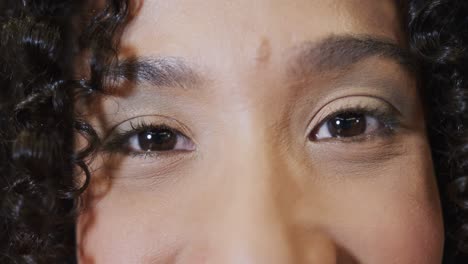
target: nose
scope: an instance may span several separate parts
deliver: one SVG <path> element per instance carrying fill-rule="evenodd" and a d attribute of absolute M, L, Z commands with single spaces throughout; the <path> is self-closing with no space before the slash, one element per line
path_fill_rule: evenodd
<path fill-rule="evenodd" d="M 338 262 L 338 249 L 333 239 L 323 231 L 318 230 L 311 232 L 303 231 L 308 234 L 298 234 L 290 231 L 286 225 L 279 218 L 269 218 L 273 215 L 266 215 L 261 219 L 254 219 L 234 222 L 230 222 L 220 233 L 217 243 L 218 246 L 214 248 L 214 254 L 210 256 L 208 263 L 247 264 L 259 263 L 272 264 L 307 264 L 311 263 L 318 264 L 352 263 L 342 261 Z"/>
<path fill-rule="evenodd" d="M 233 154 L 230 160 L 223 165 L 224 179 L 223 195 L 218 196 L 222 201 L 222 207 L 217 209 L 216 221 L 211 225 L 206 260 L 210 263 L 224 263 L 228 264 L 241 263 L 245 264 L 262 263 L 272 264 L 301 263 L 333 264 L 338 262 L 338 248 L 330 235 L 317 224 L 299 223 L 294 216 L 294 196 L 293 182 L 294 178 L 282 162 L 268 151 L 257 146 L 239 154 L 235 159 Z M 304 210 L 314 210 L 314 208 L 300 208 Z"/>

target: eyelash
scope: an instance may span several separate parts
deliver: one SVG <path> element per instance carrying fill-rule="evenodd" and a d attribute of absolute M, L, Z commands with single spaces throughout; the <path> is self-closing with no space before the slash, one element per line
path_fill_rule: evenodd
<path fill-rule="evenodd" d="M 360 106 L 355 106 L 353 107 L 342 107 L 329 114 L 308 133 L 308 140 L 317 142 L 336 141 L 347 143 L 360 142 L 376 136 L 385 137 L 392 137 L 398 129 L 401 128 L 401 121 L 396 110 L 392 109 L 383 109 L 378 107 Z M 377 119 L 384 127 L 375 133 L 371 134 L 346 138 L 332 138 L 316 140 L 312 140 L 311 137 L 315 131 L 331 119 L 342 114 L 349 113 L 351 112 L 371 116 Z M 149 152 L 136 152 L 128 149 L 128 143 L 131 137 L 150 130 L 168 130 L 175 134 L 188 138 L 185 134 L 174 128 L 165 124 L 149 124 L 143 121 L 139 121 L 133 124 L 130 120 L 130 129 L 126 131 L 121 131 L 113 133 L 108 139 L 103 142 L 102 149 L 104 152 L 111 153 L 122 153 L 130 155 L 134 157 L 154 157 L 169 154 L 174 151 L 162 152 L 153 151 Z"/>
<path fill-rule="evenodd" d="M 324 118 L 308 133 L 308 137 L 310 141 L 315 141 L 310 139 L 311 137 L 320 127 L 331 119 L 339 115 L 349 113 L 355 113 L 373 117 L 377 119 L 384 127 L 375 133 L 365 135 L 346 138 L 333 138 L 320 140 L 316 140 L 316 142 L 329 141 L 333 140 L 346 143 L 359 142 L 367 140 L 374 137 L 390 137 L 394 135 L 402 126 L 402 122 L 396 109 L 384 109 L 380 107 L 358 105 L 350 107 L 343 106 L 329 114 Z"/>
<path fill-rule="evenodd" d="M 130 121 L 130 125 L 131 129 L 126 131 L 121 131 L 117 132 L 104 142 L 102 150 L 108 153 L 122 153 L 130 155 L 133 157 L 139 157 L 150 158 L 163 155 L 170 155 L 169 151 L 166 153 L 154 151 L 150 152 L 137 152 L 129 150 L 127 145 L 131 137 L 150 130 L 167 130 L 175 134 L 188 138 L 185 134 L 176 129 L 175 129 L 168 125 L 164 124 L 149 124 L 143 121 L 139 121 L 139 122 L 135 124 Z"/>

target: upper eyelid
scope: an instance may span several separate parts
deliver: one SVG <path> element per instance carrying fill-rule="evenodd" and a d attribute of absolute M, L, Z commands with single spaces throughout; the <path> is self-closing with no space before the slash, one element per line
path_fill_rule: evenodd
<path fill-rule="evenodd" d="M 133 120 L 146 119 L 157 119 L 166 120 L 169 122 L 159 122 L 162 123 L 167 123 L 180 124 L 176 126 L 181 127 L 184 132 L 186 131 L 191 132 L 189 129 L 176 119 L 166 115 L 156 114 L 145 114 L 143 115 L 133 116 L 118 122 L 112 126 L 108 129 L 107 128 L 108 133 L 106 134 L 109 134 L 120 126 L 125 123 L 130 122 Z"/>
<path fill-rule="evenodd" d="M 144 131 L 150 129 L 168 129 L 177 134 L 184 137 L 188 137 L 181 132 L 177 130 L 167 126 L 163 125 L 140 124 L 139 127 L 132 128 L 132 130 L 123 131 L 114 133 L 112 135 L 109 139 L 102 144 L 103 148 L 102 149 L 103 151 L 112 153 L 115 152 L 122 152 L 125 148 L 125 144 L 128 144 L 130 139 L 135 136 Z M 130 151 L 129 150 L 130 154 L 136 154 Z M 126 152 L 128 151 L 123 151 Z"/>
<path fill-rule="evenodd" d="M 395 132 L 403 127 L 403 123 L 401 114 L 396 108 L 389 104 L 389 106 L 391 113 L 386 113 L 385 110 L 375 109 L 375 107 L 364 106 L 360 106 L 340 106 L 339 110 L 335 110 L 324 117 L 321 117 L 319 121 L 313 126 L 308 126 L 305 137 L 307 143 L 310 142 L 310 136 L 316 129 L 321 127 L 324 123 L 334 116 L 349 111 L 354 111 L 363 113 L 368 115 L 372 115 L 378 118 L 379 122 L 384 122 L 386 131 L 379 131 L 379 134 L 383 132 Z M 361 142 L 369 138 L 373 138 L 377 135 L 371 134 L 366 135 L 340 139 L 334 138 L 321 139 L 313 142 L 330 143 L 353 142 Z"/>
<path fill-rule="evenodd" d="M 327 118 L 331 117 L 335 113 L 341 110 L 345 110 L 355 108 L 358 106 L 362 108 L 368 108 L 366 109 L 372 108 L 368 105 L 362 104 L 362 102 L 358 104 L 354 103 L 350 104 L 349 100 L 355 100 L 357 98 L 367 98 L 367 100 L 375 100 L 380 101 L 385 104 L 385 106 L 389 107 L 394 113 L 401 117 L 402 115 L 401 111 L 392 104 L 387 100 L 378 96 L 366 94 L 356 94 L 352 95 L 347 95 L 338 97 L 328 100 L 315 110 L 312 113 L 310 119 L 307 120 L 307 125 L 305 128 L 304 135 L 306 139 L 313 128 L 323 122 Z M 342 106 L 338 107 L 340 110 L 334 110 L 332 113 L 325 115 L 320 115 L 325 109 L 336 102 L 340 101 L 343 100 L 348 100 L 348 102 L 346 102 L 346 106 Z M 315 119 L 319 119 L 318 121 Z M 314 124 L 312 128 L 312 124 Z"/>
<path fill-rule="evenodd" d="M 130 128 L 132 124 L 143 122 L 149 125 L 154 125 L 156 124 L 161 126 L 165 126 L 173 130 L 178 131 L 190 138 L 193 139 L 195 138 L 193 131 L 189 127 L 185 125 L 181 122 L 176 119 L 166 115 L 154 114 L 146 114 L 144 115 L 135 116 L 126 119 L 117 123 L 107 130 L 106 137 L 114 133 L 125 123 L 130 123 Z M 131 131 L 131 129 L 124 129 L 123 131 Z M 156 122 L 154 121 L 159 120 Z"/>
<path fill-rule="evenodd" d="M 179 132 L 184 136 L 190 139 L 196 145 L 198 145 L 196 140 L 191 130 L 186 126 L 185 126 L 175 119 L 165 115 L 147 114 L 125 119 L 113 126 L 106 135 L 103 142 L 104 143 L 117 138 L 116 135 L 121 136 L 120 139 L 129 137 L 130 133 L 136 133 L 133 128 L 131 129 L 124 129 L 119 131 L 119 127 L 128 122 L 131 128 L 136 123 L 142 121 L 152 125 L 157 124 L 158 126 L 162 125 L 174 131 Z M 366 98 L 370 98 L 374 100 L 378 100 L 384 102 L 386 106 L 392 109 L 392 111 L 401 115 L 401 111 L 388 101 L 378 96 L 366 94 L 354 94 L 352 95 L 347 95 L 338 97 L 328 101 L 321 106 L 321 107 L 314 111 L 314 113 L 307 123 L 306 129 L 303 138 L 307 139 L 309 134 L 314 129 L 310 125 L 311 123 L 322 110 L 334 102 L 348 98 L 350 99 L 359 97 Z M 333 112 L 320 118 L 319 122 L 315 122 L 314 127 L 322 123 L 327 118 L 329 118 L 340 111 L 351 109 L 356 109 L 356 105 L 365 110 L 368 107 L 361 107 L 366 104 L 359 105 L 359 104 L 352 103 L 345 107 L 340 107 L 341 109 Z M 162 121 L 154 122 L 150 119 L 161 119 L 170 121 L 168 122 L 160 122 Z M 175 127 L 169 123 L 178 124 Z"/>
<path fill-rule="evenodd" d="M 320 119 L 322 120 L 316 124 L 320 125 L 327 121 L 331 118 L 335 116 L 349 112 L 356 112 L 361 113 L 367 115 L 371 115 L 378 118 L 381 118 L 382 116 L 387 114 L 388 113 L 384 110 L 376 108 L 362 106 L 359 106 L 355 107 L 345 107 L 339 108 L 339 110 L 334 111 L 330 113 L 323 118 Z M 395 112 L 391 111 L 393 112 L 389 114 L 393 114 Z"/>
<path fill-rule="evenodd" d="M 357 136 L 342 138 L 333 138 L 333 137 L 316 140 L 315 142 L 328 143 L 356 142 L 362 142 L 371 138 L 377 137 L 375 136 L 389 133 L 393 133 L 397 130 L 401 128 L 401 121 L 397 118 L 389 120 L 382 121 L 381 119 L 387 117 L 382 117 L 388 113 L 383 113 L 375 114 L 374 112 L 374 117 L 378 119 L 378 121 L 383 123 L 386 127 L 375 133 L 364 134 Z M 347 111 L 348 110 L 344 109 L 339 111 L 332 113 L 323 119 L 314 129 L 309 132 L 309 135 L 314 132 L 317 127 L 319 128 L 327 122 L 331 118 Z M 354 111 L 362 113 L 366 115 L 372 115 L 373 113 L 367 109 L 358 110 L 354 110 L 350 107 L 349 112 Z M 388 126 L 388 122 L 392 122 L 392 124 Z"/>
<path fill-rule="evenodd" d="M 145 130 L 149 128 L 164 128 L 168 129 L 185 137 L 189 139 L 196 145 L 198 144 L 194 139 L 193 135 L 190 129 L 182 124 L 178 121 L 172 118 L 166 116 L 156 115 L 141 115 L 143 116 L 138 116 L 127 119 L 113 126 L 106 135 L 103 140 L 101 146 L 100 150 L 106 152 L 115 152 L 124 145 L 125 141 L 129 141 L 130 137 Z M 120 129 L 119 127 L 128 122 L 129 128 L 125 129 Z M 151 120 L 151 118 L 163 119 L 165 120 L 157 121 Z"/>

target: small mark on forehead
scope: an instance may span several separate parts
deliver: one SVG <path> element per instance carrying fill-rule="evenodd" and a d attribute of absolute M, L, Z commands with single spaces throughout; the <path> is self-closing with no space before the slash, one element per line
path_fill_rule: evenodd
<path fill-rule="evenodd" d="M 261 64 L 265 64 L 269 62 L 271 55 L 272 50 L 270 42 L 268 38 L 264 37 L 263 37 L 260 43 L 260 45 L 257 49 L 257 53 L 256 58 L 257 62 Z"/>

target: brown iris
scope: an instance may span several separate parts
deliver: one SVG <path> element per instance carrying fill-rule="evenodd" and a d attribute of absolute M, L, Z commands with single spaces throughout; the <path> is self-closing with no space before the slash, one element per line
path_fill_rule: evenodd
<path fill-rule="evenodd" d="M 141 150 L 146 152 L 153 151 L 164 151 L 173 150 L 177 143 L 177 135 L 172 131 L 168 129 L 158 129 L 156 130 L 145 131 L 138 134 L 138 143 Z"/>
<path fill-rule="evenodd" d="M 336 116 L 332 118 L 327 122 L 327 126 L 331 136 L 337 138 L 342 138 L 359 136 L 365 132 L 367 127 L 365 115 L 357 113 L 344 113 Z"/>

